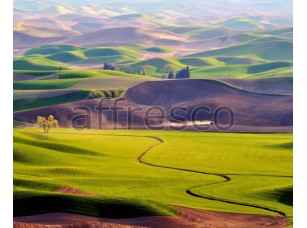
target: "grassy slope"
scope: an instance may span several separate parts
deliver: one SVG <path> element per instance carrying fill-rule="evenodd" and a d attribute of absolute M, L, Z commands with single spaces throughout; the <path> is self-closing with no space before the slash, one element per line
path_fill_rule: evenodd
<path fill-rule="evenodd" d="M 98 87 L 102 89 L 125 89 L 142 82 L 148 80 L 152 80 L 152 78 L 147 76 L 143 76 L 125 73 L 124 72 L 105 70 L 63 70 L 57 72 L 60 79 L 46 80 L 18 81 L 14 82 L 14 90 L 36 90 L 59 89 L 66 89 L 70 88 L 79 89 L 90 89 Z M 30 74 L 32 72 L 26 72 Z"/>
<path fill-rule="evenodd" d="M 84 214 L 99 217 L 101 216 L 109 218 L 127 218 L 147 216 L 170 215 L 174 215 L 178 212 L 172 208 L 154 201 L 138 199 L 110 197 L 91 197 L 74 195 L 60 194 L 41 193 L 30 191 L 20 191 L 14 193 L 14 216 L 46 213 L 55 212 L 68 212 L 80 214 Z M 40 207 L 43 203 L 44 207 Z"/>
<path fill-rule="evenodd" d="M 71 51 L 80 49 L 79 47 L 67 45 L 45 45 L 47 46 L 42 46 L 34 48 L 33 48 L 25 53 L 25 55 L 31 55 L 36 54 L 47 55 L 54 54 L 65 51 Z"/>
<path fill-rule="evenodd" d="M 172 50 L 168 48 L 162 47 L 147 47 L 143 49 L 145 51 L 159 53 L 167 53 L 172 52 Z"/>
<path fill-rule="evenodd" d="M 188 57 L 204 57 L 225 56 L 233 56 L 252 55 L 250 54 L 256 55 L 264 59 L 273 60 L 292 60 L 292 54 L 293 46 L 292 42 L 288 41 L 273 41 L 271 42 L 264 42 L 256 43 L 258 42 L 241 44 L 229 47 L 208 51 L 198 53 L 187 56 Z"/>
<path fill-rule="evenodd" d="M 201 39 L 211 39 L 215 38 L 229 35 L 233 33 L 233 30 L 221 27 L 212 27 L 208 28 L 201 28 L 190 31 L 184 34 L 186 35 L 194 37 Z"/>
<path fill-rule="evenodd" d="M 175 72 L 181 69 L 187 65 L 182 64 L 178 59 L 172 58 L 152 58 L 154 59 L 150 59 L 142 61 L 137 61 L 131 64 L 128 64 L 132 69 L 137 70 L 135 69 L 140 69 L 142 68 L 147 69 L 148 74 L 151 76 L 161 76 L 162 73 L 160 73 L 162 68 L 167 67 L 173 71 Z"/>
<path fill-rule="evenodd" d="M 77 71 L 73 70 L 71 71 L 64 71 L 58 76 L 62 79 L 75 79 L 79 78 L 79 79 L 83 78 L 85 79 L 76 84 L 71 87 L 73 89 L 126 89 L 145 81 L 149 80 L 153 80 L 153 78 L 147 76 L 143 76 L 116 71 L 104 70 L 79 70 Z"/>
<path fill-rule="evenodd" d="M 119 55 L 126 56 L 132 58 L 137 58 L 141 57 L 141 55 L 135 52 L 128 49 L 129 48 L 121 47 L 107 48 L 101 47 L 103 48 L 91 48 L 83 50 L 84 56 L 88 58 L 97 57 L 110 56 Z"/>
<path fill-rule="evenodd" d="M 85 79 L 79 78 L 75 78 L 77 79 L 70 79 L 50 80 L 40 80 L 22 81 L 14 82 L 13 86 L 14 90 L 38 90 L 57 89 L 65 89 L 70 87 L 77 83 Z"/>
<path fill-rule="evenodd" d="M 216 26 L 224 27 L 228 28 L 237 29 L 244 29 L 249 30 L 260 29 L 264 29 L 264 26 L 258 22 L 254 20 L 247 18 L 234 18 L 221 23 L 216 24 Z"/>
<path fill-rule="evenodd" d="M 291 188 L 292 184 L 292 166 L 292 139 L 290 135 L 257 135 L 247 134 L 243 135 L 233 134 L 225 134 L 221 137 L 217 134 L 208 134 L 201 137 L 191 137 L 181 138 L 181 145 L 175 148 L 172 143 L 166 143 L 156 148 L 146 157 L 146 161 L 156 164 L 160 164 L 175 167 L 207 172 L 223 174 L 227 173 L 231 180 L 229 183 L 221 183 L 217 185 L 205 186 L 198 188 L 194 188 L 193 191 L 202 195 L 225 199 L 240 202 L 245 202 L 253 205 L 266 206 L 274 210 L 281 210 L 291 218 L 292 214 L 292 207 L 279 201 L 278 195 L 284 189 Z M 193 145 L 193 149 L 188 149 L 189 145 Z M 275 195 L 275 197 L 269 196 L 269 194 Z M 174 140 L 171 136 L 169 140 Z M 163 151 L 168 151 L 168 153 L 163 153 Z M 176 155 L 180 152 L 180 156 Z"/>
<path fill-rule="evenodd" d="M 64 69 L 68 69 L 70 68 L 66 65 L 62 63 L 55 61 L 43 57 L 37 56 L 39 57 L 33 56 L 31 57 L 15 57 L 13 62 L 13 66 L 14 70 L 36 70 L 40 71 L 57 70 L 61 67 Z"/>
<path fill-rule="evenodd" d="M 82 64 L 101 64 L 101 65 L 105 62 L 120 63 L 126 61 L 133 61 L 143 56 L 136 51 L 142 50 L 151 52 L 166 53 L 172 51 L 166 48 L 160 47 L 148 47 L 136 45 L 135 46 L 111 47 L 82 48 L 74 46 L 62 46 L 45 46 L 34 48 L 30 50 L 26 53 L 25 57 L 18 57 L 14 59 L 14 70 L 53 70 L 57 69 L 61 66 L 67 68 L 68 68 L 65 64 L 69 63 Z M 35 64 L 39 60 L 41 62 Z"/>
<path fill-rule="evenodd" d="M 203 68 L 201 68 L 191 71 L 191 78 L 216 78 L 220 77 L 225 78 L 243 78 L 250 77 L 248 78 L 257 77 L 271 77 L 279 75 L 280 76 L 290 76 L 293 74 L 292 69 L 292 63 L 285 61 L 278 61 L 274 62 L 271 62 L 259 64 L 249 65 L 248 64 L 242 65 L 239 64 L 235 65 L 230 65 L 214 66 Z"/>
<path fill-rule="evenodd" d="M 113 131 L 102 131 L 94 130 L 82 132 L 70 129 L 52 129 L 50 134 L 42 134 L 39 129 L 14 130 L 14 180 L 15 200 L 25 191 L 31 191 L 35 194 L 51 194 L 50 190 L 62 185 L 69 186 L 93 193 L 103 195 L 104 199 L 117 197 L 132 198 L 137 197 L 141 200 L 149 199 L 165 203 L 212 210 L 264 214 L 274 214 L 265 210 L 193 197 L 184 192 L 188 189 L 202 195 L 230 200 L 231 201 L 263 206 L 282 211 L 291 219 L 293 208 L 289 205 L 292 182 L 292 134 L 230 134 L 208 133 L 176 132 Z M 158 145 L 148 152 L 142 159 L 146 162 L 158 165 L 204 172 L 225 173 L 230 174 L 231 181 L 226 183 L 223 178 L 217 176 L 150 166 L 138 163 L 137 158 L 141 153 L 153 145 Z M 145 135 L 159 136 L 165 142 L 159 146 L 157 139 L 145 137 Z M 24 211 L 18 210 L 19 214 L 32 212 L 28 208 Z M 89 207 L 84 207 L 81 213 L 89 213 Z M 139 142 L 131 144 L 135 139 Z M 129 205 L 135 203 L 133 199 Z M 92 201 L 88 198 L 87 202 Z"/>
<path fill-rule="evenodd" d="M 66 52 L 62 52 L 50 55 L 45 58 L 55 61 L 66 63 L 79 61 L 85 59 L 84 55 L 78 51 L 64 51 Z"/>
<path fill-rule="evenodd" d="M 51 97 L 39 98 L 31 98 L 15 100 L 13 104 L 14 106 L 13 110 L 14 112 L 18 111 L 22 111 L 30 109 L 45 107 L 61 104 L 75 101 L 82 100 L 87 98 L 89 94 L 89 91 L 75 91 L 77 92 L 68 93 L 63 95 Z"/>

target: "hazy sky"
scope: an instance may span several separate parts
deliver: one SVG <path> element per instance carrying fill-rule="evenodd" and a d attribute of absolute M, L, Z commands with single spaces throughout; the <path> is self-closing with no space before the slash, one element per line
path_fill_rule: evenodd
<path fill-rule="evenodd" d="M 30 10 L 35 10 L 55 4 L 74 6 L 86 5 L 95 3 L 110 7 L 126 7 L 132 10 L 137 11 L 146 11 L 162 9 L 175 9 L 185 8 L 189 9 L 194 8 L 213 10 L 228 12 L 232 11 L 243 12 L 270 12 L 287 15 L 292 15 L 292 0 L 188 0 L 190 1 L 182 0 L 110 0 L 14 0 L 14 7 L 16 8 Z M 187 14 L 191 14 L 194 12 L 187 12 Z"/>

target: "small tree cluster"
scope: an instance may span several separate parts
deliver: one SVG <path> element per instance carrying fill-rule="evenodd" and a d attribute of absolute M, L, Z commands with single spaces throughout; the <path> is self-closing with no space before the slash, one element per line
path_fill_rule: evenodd
<path fill-rule="evenodd" d="M 114 65 L 111 63 L 104 63 L 103 68 L 105 70 L 109 70 L 122 71 L 126 73 L 132 74 L 147 75 L 147 70 L 145 68 L 141 68 L 136 70 L 134 70 L 130 67 L 125 67 L 127 68 L 122 67 L 122 68 L 118 66 Z"/>
<path fill-rule="evenodd" d="M 171 72 L 172 70 L 172 68 L 170 64 L 167 64 L 169 65 L 165 65 L 162 69 L 161 67 L 160 72 L 163 74 L 167 73 L 166 74 Z"/>
<path fill-rule="evenodd" d="M 176 78 L 179 79 L 186 78 L 190 78 L 190 70 L 188 66 L 185 68 L 184 68 L 178 72 L 176 74 Z"/>
<path fill-rule="evenodd" d="M 121 96 L 123 94 L 124 90 L 94 90 L 90 93 L 89 98 L 90 99 L 112 99 L 117 98 Z"/>
<path fill-rule="evenodd" d="M 139 72 L 140 75 L 145 75 L 143 76 L 147 75 L 147 70 L 143 68 L 141 68 Z"/>
<path fill-rule="evenodd" d="M 186 78 L 190 78 L 190 70 L 188 66 L 187 67 L 182 69 L 176 73 L 176 74 L 172 71 L 169 72 L 167 77 L 168 79 L 172 79 L 176 78 L 179 79 Z"/>
<path fill-rule="evenodd" d="M 103 69 L 106 70 L 118 70 L 119 72 L 120 68 L 119 67 L 111 65 L 113 64 L 111 63 L 104 63 Z"/>
<path fill-rule="evenodd" d="M 41 116 L 37 116 L 37 123 L 38 127 L 39 127 L 43 128 L 45 133 L 48 133 L 50 128 L 57 128 L 59 127 L 58 124 L 59 123 L 58 120 L 55 119 L 53 115 L 49 115 L 48 118 L 43 117 Z"/>
<path fill-rule="evenodd" d="M 168 79 L 173 79 L 175 76 L 173 72 L 169 72 L 168 77 Z"/>

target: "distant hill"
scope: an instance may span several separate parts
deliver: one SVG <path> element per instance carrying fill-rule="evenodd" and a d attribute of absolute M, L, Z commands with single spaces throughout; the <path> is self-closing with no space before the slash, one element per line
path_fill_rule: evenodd
<path fill-rule="evenodd" d="M 153 29 L 146 29 L 131 27 L 125 27 L 121 28 L 114 28 L 101 30 L 70 38 L 67 39 L 63 42 L 67 43 L 79 45 L 102 46 L 114 44 L 118 45 L 135 44 L 145 44 L 149 42 L 153 45 L 160 46 L 176 45 L 188 39 L 188 37 L 179 35 L 171 32 Z"/>
<path fill-rule="evenodd" d="M 228 28 L 243 30 L 251 30 L 260 29 L 264 29 L 264 26 L 260 23 L 254 20 L 247 18 L 232 18 L 234 19 L 227 20 L 223 22 L 215 24 L 215 26 L 223 27 Z"/>
<path fill-rule="evenodd" d="M 39 45 L 48 44 L 59 41 L 64 39 L 64 37 L 37 37 L 26 34 L 22 32 L 14 31 L 13 39 L 14 47 L 15 48 L 26 48 L 35 46 Z"/>

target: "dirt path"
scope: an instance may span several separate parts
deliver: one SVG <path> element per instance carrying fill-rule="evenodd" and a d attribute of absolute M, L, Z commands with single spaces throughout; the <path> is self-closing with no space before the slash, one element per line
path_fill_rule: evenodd
<path fill-rule="evenodd" d="M 200 195 L 193 192 L 193 189 L 200 187 L 211 185 L 213 185 L 231 181 L 231 178 L 225 174 L 220 174 L 204 172 L 192 170 L 181 168 L 166 166 L 149 163 L 142 160 L 145 155 L 151 150 L 155 147 L 161 145 L 163 142 L 163 140 L 157 137 L 150 137 L 158 140 L 158 143 L 146 149 L 137 159 L 140 163 L 151 166 L 155 167 L 164 168 L 183 171 L 197 173 L 216 176 L 223 178 L 224 180 L 220 182 L 211 184 L 201 185 L 187 189 L 186 192 L 188 194 L 195 197 L 202 198 L 210 200 L 218 201 L 226 203 L 238 205 L 251 207 L 265 210 L 271 212 L 277 213 L 280 216 L 284 217 L 285 215 L 283 212 L 275 210 L 266 207 L 245 203 L 240 203 L 220 198 L 205 196 Z"/>

